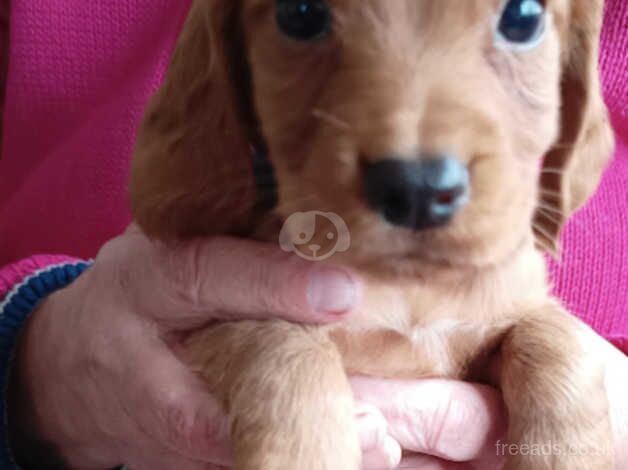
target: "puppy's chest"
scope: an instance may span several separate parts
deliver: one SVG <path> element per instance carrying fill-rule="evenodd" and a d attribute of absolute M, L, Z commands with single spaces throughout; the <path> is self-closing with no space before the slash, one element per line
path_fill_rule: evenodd
<path fill-rule="evenodd" d="M 342 354 L 347 371 L 352 374 L 397 378 L 443 377 L 464 378 L 475 375 L 475 372 L 498 347 L 505 332 L 523 309 L 523 304 L 532 304 L 533 300 L 519 295 L 512 289 L 501 289 L 496 286 L 487 291 L 485 286 L 475 288 L 442 290 L 419 285 L 395 285 L 367 284 L 364 307 L 339 327 L 332 327 L 331 335 Z"/>

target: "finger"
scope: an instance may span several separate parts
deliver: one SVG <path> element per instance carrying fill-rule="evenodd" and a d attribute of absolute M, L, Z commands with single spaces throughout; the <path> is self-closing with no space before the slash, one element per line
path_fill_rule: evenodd
<path fill-rule="evenodd" d="M 361 283 L 354 273 L 345 268 L 307 262 L 284 252 L 274 245 L 227 238 L 215 238 L 208 241 L 187 242 L 175 248 L 162 246 L 156 259 L 148 265 L 150 282 L 141 289 L 142 303 L 151 305 L 153 314 L 161 321 L 174 322 L 176 327 L 187 328 L 198 326 L 219 315 L 222 319 L 237 318 L 265 318 L 269 315 L 293 321 L 314 323 L 334 321 L 352 309 L 360 302 L 362 293 Z"/>
<path fill-rule="evenodd" d="M 387 424 L 385 419 L 379 410 L 370 405 L 364 404 L 360 404 L 356 406 L 356 419 L 363 456 L 362 466 L 363 470 L 384 470 L 396 468 L 400 461 L 402 452 L 400 445 L 387 432 Z"/>
<path fill-rule="evenodd" d="M 375 448 L 383 441 L 387 434 L 387 429 L 388 425 L 384 416 L 377 408 L 369 404 L 363 403 L 356 403 L 356 420 L 361 447 L 362 451 L 365 452 Z"/>
<path fill-rule="evenodd" d="M 228 422 L 219 403 L 208 394 L 202 382 L 177 359 L 166 346 L 157 341 L 139 347 L 135 354 L 134 359 L 124 374 L 125 380 L 121 385 L 128 390 L 129 401 L 127 411 L 139 429 L 172 452 L 193 460 L 224 465 L 231 464 Z M 143 364 L 139 370 L 131 364 Z"/>
<path fill-rule="evenodd" d="M 387 419 L 390 435 L 398 441 L 402 448 L 422 454 L 427 454 L 448 460 L 461 462 L 491 457 L 496 460 L 495 444 L 503 435 L 506 428 L 504 407 L 499 392 L 489 387 L 461 382 L 442 380 L 402 381 L 387 381 L 365 378 L 353 378 L 352 383 L 356 400 L 367 402 L 379 408 Z"/>
<path fill-rule="evenodd" d="M 397 468 L 401 460 L 402 450 L 398 442 L 390 436 L 386 435 L 383 439 L 380 445 L 370 450 L 363 454 L 363 462 L 362 466 L 363 470 L 392 470 Z"/>

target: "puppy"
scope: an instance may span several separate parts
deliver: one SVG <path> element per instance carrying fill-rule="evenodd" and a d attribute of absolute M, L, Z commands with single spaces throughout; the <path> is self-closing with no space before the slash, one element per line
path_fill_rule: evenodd
<path fill-rule="evenodd" d="M 135 217 L 148 235 L 169 242 L 185 238 L 229 233 L 277 243 L 283 222 L 296 213 L 335 213 L 350 230 L 351 245 L 330 260 L 352 266 L 366 282 L 364 307 L 338 326 L 308 327 L 280 321 L 220 323 L 190 336 L 185 356 L 229 414 L 237 470 L 358 470 L 360 456 L 347 373 L 396 378 L 443 377 L 492 383 L 500 388 L 509 413 L 508 443 L 531 446 L 553 444 L 581 450 L 567 455 L 513 455 L 505 463 L 508 470 L 612 470 L 611 439 L 607 399 L 602 385 L 603 365 L 587 346 L 588 330 L 549 295 L 543 251 L 554 250 L 561 225 L 593 193 L 612 149 L 612 136 L 601 94 L 596 65 L 603 0 L 195 0 L 163 86 L 153 99 L 141 128 L 132 169 L 131 195 Z M 264 172 L 253 173 L 254 161 L 272 163 L 276 187 Z M 336 241 L 314 235 L 312 243 L 323 251 L 331 249 Z M 283 232 L 282 239 L 295 241 L 303 234 Z"/>

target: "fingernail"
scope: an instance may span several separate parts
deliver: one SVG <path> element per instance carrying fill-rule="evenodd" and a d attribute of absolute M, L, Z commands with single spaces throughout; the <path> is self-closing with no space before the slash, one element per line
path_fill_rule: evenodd
<path fill-rule="evenodd" d="M 316 269 L 311 273 L 307 290 L 307 296 L 309 305 L 316 311 L 322 313 L 342 314 L 352 308 L 357 301 L 358 295 L 358 287 L 356 281 L 346 272 L 337 268 L 322 267 Z"/>

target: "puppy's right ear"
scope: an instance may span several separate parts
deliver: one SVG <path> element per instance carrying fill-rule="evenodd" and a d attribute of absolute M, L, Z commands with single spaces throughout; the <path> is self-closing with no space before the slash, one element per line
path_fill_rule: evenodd
<path fill-rule="evenodd" d="M 250 221 L 255 202 L 255 181 L 252 165 L 252 149 L 257 145 L 255 133 L 256 125 L 250 97 L 250 82 L 239 17 L 239 0 L 195 0 L 174 53 L 164 84 L 147 109 L 139 134 L 132 166 L 130 191 L 134 218 L 147 235 L 164 240 L 205 235 L 235 233 L 245 230 Z"/>
<path fill-rule="evenodd" d="M 565 221 L 593 195 L 612 155 L 614 139 L 602 93 L 598 67 L 599 43 L 603 18 L 604 0 L 571 0 L 569 8 L 563 47 L 563 68 L 561 88 L 562 95 L 561 112 L 561 135 L 553 149 L 545 156 L 541 179 L 540 205 L 535 218 L 534 227 L 539 245 L 556 252 L 560 231 Z"/>

